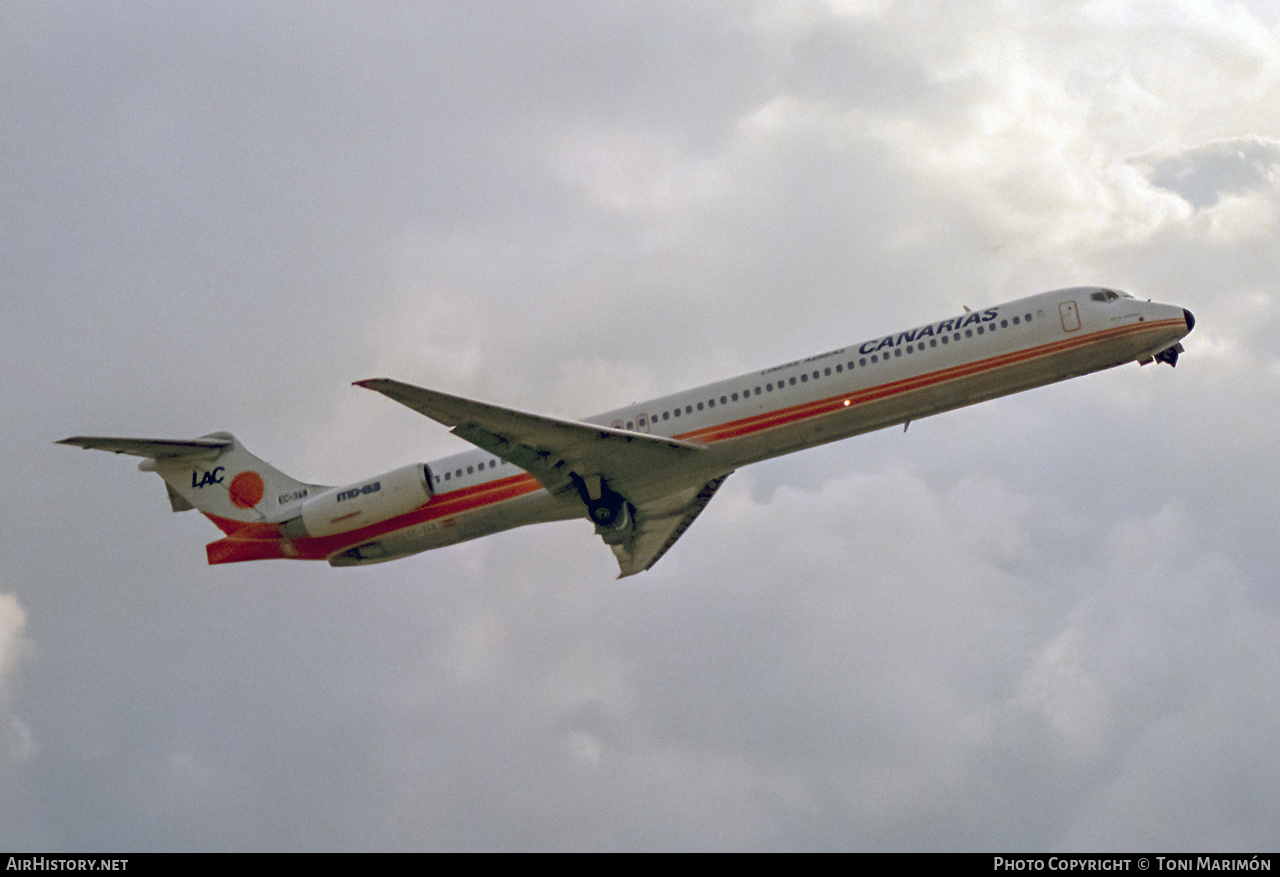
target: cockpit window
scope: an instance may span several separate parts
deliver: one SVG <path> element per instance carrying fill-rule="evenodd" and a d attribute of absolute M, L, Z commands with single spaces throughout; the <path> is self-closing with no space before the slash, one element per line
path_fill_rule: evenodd
<path fill-rule="evenodd" d="M 1093 300 L 1101 302 L 1113 301 L 1121 297 L 1121 294 L 1115 291 L 1106 289 L 1093 292 L 1090 297 Z"/>

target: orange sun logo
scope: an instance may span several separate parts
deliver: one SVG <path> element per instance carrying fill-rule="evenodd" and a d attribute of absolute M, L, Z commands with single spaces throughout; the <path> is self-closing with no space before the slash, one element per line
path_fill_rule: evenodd
<path fill-rule="evenodd" d="M 264 479 L 258 473 L 251 471 L 246 471 L 238 474 L 232 479 L 229 488 L 230 499 L 235 506 L 247 509 L 255 506 L 262 500 L 265 490 Z"/>

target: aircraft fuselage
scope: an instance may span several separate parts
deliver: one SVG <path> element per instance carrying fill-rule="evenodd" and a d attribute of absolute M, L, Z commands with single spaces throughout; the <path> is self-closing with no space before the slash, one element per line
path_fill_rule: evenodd
<path fill-rule="evenodd" d="M 618 555 L 624 576 L 651 566 L 690 523 L 726 475 L 743 465 L 1126 363 L 1159 359 L 1173 364 L 1194 321 L 1189 311 L 1093 286 L 1050 292 L 970 312 L 587 418 L 581 422 L 547 420 L 549 427 L 583 430 L 586 424 L 602 428 L 578 453 L 574 437 L 539 440 L 540 418 L 383 380 L 360 382 L 449 425 L 480 448 L 338 488 L 302 487 L 263 499 L 256 522 L 226 520 L 191 500 L 228 534 L 207 547 L 210 564 L 276 557 L 324 559 L 340 567 L 388 560 L 531 523 L 589 516 L 607 543 L 623 543 L 644 556 Z M 639 548 L 637 532 L 668 526 L 665 542 Z M 474 407 L 476 413 L 438 413 L 438 400 Z M 606 466 L 594 463 L 592 441 L 610 445 Z M 213 460 L 191 471 L 195 483 L 208 476 Z M 69 443 L 119 450 L 83 438 Z M 626 536 L 610 534 L 625 526 L 633 528 Z"/>

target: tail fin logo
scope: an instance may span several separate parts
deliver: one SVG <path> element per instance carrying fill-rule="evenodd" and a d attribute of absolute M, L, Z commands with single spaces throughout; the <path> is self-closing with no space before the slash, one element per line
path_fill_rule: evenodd
<path fill-rule="evenodd" d="M 232 503 L 237 507 L 247 509 L 256 506 L 263 498 L 265 491 L 265 484 L 261 475 L 252 471 L 246 471 L 238 474 L 232 479 L 229 488 L 229 495 Z"/>
<path fill-rule="evenodd" d="M 218 466 L 203 472 L 199 469 L 192 470 L 191 484 L 192 488 L 202 488 L 212 484 L 222 484 L 224 475 L 224 467 Z"/>

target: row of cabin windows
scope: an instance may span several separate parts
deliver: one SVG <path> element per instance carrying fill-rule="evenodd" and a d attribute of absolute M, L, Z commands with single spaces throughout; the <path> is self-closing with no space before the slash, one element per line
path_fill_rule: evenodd
<path fill-rule="evenodd" d="M 972 338 L 975 332 L 979 335 L 996 331 L 996 325 L 979 324 L 975 327 L 947 335 L 931 337 L 927 340 L 930 348 L 961 341 L 961 337 Z M 714 397 L 703 402 L 684 406 L 683 411 L 678 407 L 655 416 L 654 420 L 668 421 L 698 411 L 715 408 L 718 400 Z M 730 403 L 771 392 L 775 389 L 775 383 L 769 382 L 763 386 L 719 396 L 718 401 L 722 406 Z M 777 387 L 792 386 L 834 374 L 832 366 L 777 382 Z M 1032 322 L 1032 314 L 1028 313 L 1021 317 L 1017 316 L 1000 320 L 1000 328 L 1006 329 L 1011 325 Z M 857 358 L 857 368 L 880 362 L 880 353 Z M 909 355 L 925 348 L 925 341 L 905 345 L 905 353 Z M 845 364 L 834 365 L 834 373 L 842 373 L 846 368 L 851 371 L 855 368 L 855 360 L 850 360 Z M 451 481 L 451 477 L 462 478 L 464 468 L 458 468 L 453 473 L 444 472 L 443 481 Z M 464 471 L 469 475 L 474 474 L 477 467 L 482 473 L 486 468 L 486 464 L 482 463 L 477 466 L 467 466 Z M 903 347 L 894 347 L 893 357 L 901 357 L 904 351 Z M 635 430 L 636 421 L 627 421 L 624 427 L 629 430 Z M 496 468 L 498 460 L 490 459 L 487 464 L 488 469 Z M 647 427 L 648 419 L 640 419 L 640 425 L 642 429 Z M 434 479 L 437 485 L 442 483 L 442 476 L 436 475 Z M 622 428 L 622 422 L 615 421 L 613 427 Z M 883 358 L 888 361 L 890 354 L 884 353 Z"/>
<path fill-rule="evenodd" d="M 464 468 L 460 467 L 452 472 L 445 472 L 442 476 L 437 473 L 434 477 L 434 482 L 438 485 L 445 481 L 449 481 L 453 478 L 463 478 L 464 470 L 467 475 L 475 474 L 477 470 L 482 473 L 487 469 L 495 469 L 498 464 L 498 459 L 489 459 L 487 463 L 483 462 L 477 465 L 469 465 Z"/>
<path fill-rule="evenodd" d="M 959 342 L 963 338 L 973 338 L 976 331 L 979 336 L 997 330 L 994 322 L 988 325 L 980 324 L 963 332 L 957 331 L 950 335 L 936 336 L 928 339 L 928 347 L 935 348 L 940 344 L 946 345 L 952 342 Z M 706 401 L 666 411 L 654 416 L 653 421 L 666 421 L 686 415 L 692 414 L 694 410 L 714 409 L 718 401 L 714 397 Z M 773 391 L 775 387 L 774 383 L 766 383 L 763 387 L 759 386 L 744 391 L 718 397 L 719 405 L 739 401 L 740 394 L 743 400 L 753 395 L 757 396 Z M 778 381 L 776 387 L 793 386 L 833 374 L 833 367 L 827 367 L 823 369 L 791 377 L 785 381 Z M 1016 316 L 1000 320 L 1000 328 L 1006 330 L 1009 326 L 1032 322 L 1032 314 L 1028 313 L 1020 317 Z M 882 355 L 887 362 L 889 353 L 859 357 L 856 364 L 859 368 L 878 363 Z M 905 345 L 905 352 L 909 354 L 925 349 L 925 341 Z M 855 367 L 855 360 L 850 360 L 845 364 L 837 364 L 834 368 L 834 373 L 842 373 L 846 368 L 852 372 Z M 902 357 L 904 348 L 896 347 L 893 352 L 893 357 Z M 634 431 L 637 421 L 627 421 L 624 428 Z M 622 421 L 615 421 L 613 425 L 617 428 L 623 428 Z M 639 420 L 642 429 L 646 427 L 647 421 Z"/>

